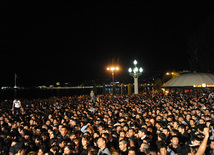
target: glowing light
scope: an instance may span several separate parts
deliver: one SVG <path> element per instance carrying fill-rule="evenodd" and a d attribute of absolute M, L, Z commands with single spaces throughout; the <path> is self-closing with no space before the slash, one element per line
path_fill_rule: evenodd
<path fill-rule="evenodd" d="M 134 73 L 138 72 L 138 68 L 136 66 L 134 69 Z"/>
<path fill-rule="evenodd" d="M 141 66 L 139 70 L 141 72 L 143 72 L 143 68 Z"/>
<path fill-rule="evenodd" d="M 137 65 L 137 61 L 135 60 L 133 61 L 134 65 Z"/>
<path fill-rule="evenodd" d="M 108 67 L 107 70 L 110 71 L 108 70 L 115 71 L 115 70 L 118 71 L 119 69 L 119 67 Z"/>
<path fill-rule="evenodd" d="M 203 83 L 198 85 L 194 84 L 193 87 L 200 87 L 198 88 L 203 87 L 214 87 L 214 85 L 210 85 L 205 83 Z"/>
<path fill-rule="evenodd" d="M 128 72 L 130 72 L 131 74 L 132 70 L 131 67 L 130 69 L 129 67 Z"/>
<path fill-rule="evenodd" d="M 206 87 L 206 83 L 202 83 L 202 87 Z"/>

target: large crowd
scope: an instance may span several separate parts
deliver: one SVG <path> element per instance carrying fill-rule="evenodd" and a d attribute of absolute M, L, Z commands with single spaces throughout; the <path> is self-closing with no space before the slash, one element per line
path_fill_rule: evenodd
<path fill-rule="evenodd" d="M 183 94 L 172 94 L 164 95 L 161 93 L 152 94 L 152 92 L 145 92 L 138 95 L 129 96 L 125 95 L 122 96 L 104 95 L 97 96 L 92 99 L 87 95 L 68 97 L 54 97 L 43 99 L 28 99 L 2 100 L 0 103 L 0 154 L 23 155 L 96 155 L 154 155 L 158 154 L 163 155 L 173 155 L 177 154 L 186 155 L 210 155 L 214 154 L 214 95 L 210 93 L 197 93 L 195 92 Z"/>

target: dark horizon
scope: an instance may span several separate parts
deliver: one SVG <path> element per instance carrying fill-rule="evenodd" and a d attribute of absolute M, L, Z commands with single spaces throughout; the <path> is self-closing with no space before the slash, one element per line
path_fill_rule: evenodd
<path fill-rule="evenodd" d="M 118 3 L 112 2 L 107 2 L 99 3 L 95 1 L 91 2 L 78 2 L 60 7 L 34 9 L 21 7 L 15 7 L 8 4 L 1 7 L 4 12 L 1 21 L 1 52 L 2 53 L 0 64 L 1 68 L 0 86 L 7 85 L 13 85 L 14 77 L 15 72 L 18 76 L 20 85 L 27 86 L 53 84 L 58 81 L 73 83 L 80 83 L 87 81 L 98 79 L 102 80 L 111 76 L 107 73 L 106 68 L 113 60 L 118 60 L 122 70 L 119 76 L 128 76 L 127 68 L 132 66 L 132 62 L 135 58 L 139 61 L 139 65 L 144 68 L 144 76 L 150 76 L 158 72 L 163 72 L 172 70 L 195 69 L 192 60 L 193 55 L 189 51 L 192 47 L 189 43 L 190 38 L 195 34 L 200 34 L 202 25 L 210 25 L 211 21 L 213 16 L 212 5 L 205 2 L 188 1 L 182 2 L 177 0 L 173 1 L 148 1 L 144 1 L 122 2 Z M 207 48 L 198 48 L 202 51 Z M 201 45 L 198 47 L 205 47 Z"/>

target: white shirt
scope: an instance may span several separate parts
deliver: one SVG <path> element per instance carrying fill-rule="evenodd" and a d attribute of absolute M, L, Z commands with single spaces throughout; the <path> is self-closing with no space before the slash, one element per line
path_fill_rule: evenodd
<path fill-rule="evenodd" d="M 20 100 L 15 100 L 13 101 L 14 105 L 15 108 L 20 108 L 21 107 L 21 103 Z"/>

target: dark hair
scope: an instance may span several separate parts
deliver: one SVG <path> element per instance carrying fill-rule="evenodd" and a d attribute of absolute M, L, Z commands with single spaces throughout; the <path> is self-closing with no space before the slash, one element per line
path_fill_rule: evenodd
<path fill-rule="evenodd" d="M 159 151 L 162 147 L 163 148 L 167 149 L 167 146 L 164 142 L 160 141 L 161 142 L 158 142 L 157 146 L 158 148 Z"/>
<path fill-rule="evenodd" d="M 175 135 L 170 137 L 172 138 L 170 139 L 177 138 L 179 139 L 179 136 Z"/>
<path fill-rule="evenodd" d="M 178 128 L 185 129 L 186 129 L 186 126 L 183 124 L 182 124 L 178 126 L 180 127 Z"/>
<path fill-rule="evenodd" d="M 142 132 L 146 134 L 147 134 L 147 130 L 145 128 L 142 128 L 138 130 Z"/>
<path fill-rule="evenodd" d="M 166 135 L 165 134 L 161 132 L 158 136 L 162 139 L 161 140 L 165 141 L 166 139 Z"/>
<path fill-rule="evenodd" d="M 135 154 L 136 152 L 137 154 L 136 149 L 135 147 L 131 147 L 127 150 L 130 151 L 135 151 Z"/>

